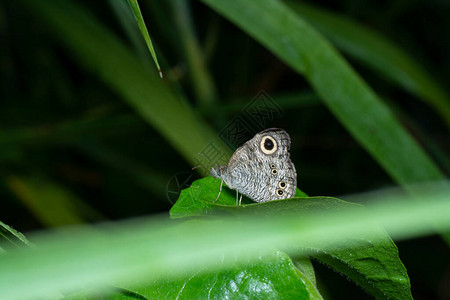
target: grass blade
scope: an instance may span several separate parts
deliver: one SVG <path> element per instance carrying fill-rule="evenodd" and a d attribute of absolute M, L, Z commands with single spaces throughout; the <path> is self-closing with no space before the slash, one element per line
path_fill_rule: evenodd
<path fill-rule="evenodd" d="M 443 175 L 439 169 L 411 136 L 400 124 L 391 111 L 327 41 L 311 27 L 281 2 L 272 0 L 251 1 L 225 0 L 201 0 L 212 8 L 237 25 L 269 49 L 287 64 L 305 77 L 327 106 L 339 120 L 360 143 L 397 182 L 403 185 L 410 183 L 442 179 Z"/>
<path fill-rule="evenodd" d="M 163 75 L 161 69 L 159 65 L 153 45 L 146 26 L 137 0 L 127 0 L 132 10 L 145 41 L 154 61 L 159 73 L 159 74 L 162 79 Z"/>
<path fill-rule="evenodd" d="M 99 220 L 103 217 L 87 204 L 82 201 L 69 190 L 51 180 L 36 175 L 34 176 L 10 176 L 6 178 L 6 184 L 12 192 L 36 217 L 42 224 L 50 227 L 84 223 L 86 220 L 93 219 Z"/>
<path fill-rule="evenodd" d="M 33 0 L 21 2 L 28 6 L 49 24 L 49 30 L 54 33 L 79 62 L 95 73 L 124 98 L 141 116 L 145 120 L 158 130 L 192 165 L 197 165 L 202 158 L 196 158 L 206 145 L 213 143 L 223 153 L 229 155 L 230 150 L 205 122 L 198 117 L 187 103 L 180 100 L 165 83 L 147 71 L 128 49 L 124 47 L 112 33 L 95 20 L 93 16 L 74 3 L 67 1 L 44 1 Z"/>
<path fill-rule="evenodd" d="M 3 247 L 16 247 L 31 246 L 30 242 L 29 242 L 23 234 L 17 231 L 16 230 L 0 221 L 0 249 L 1 251 Z"/>

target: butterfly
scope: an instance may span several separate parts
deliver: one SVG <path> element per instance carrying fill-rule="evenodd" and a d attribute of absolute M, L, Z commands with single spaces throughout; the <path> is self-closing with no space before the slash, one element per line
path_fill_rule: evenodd
<path fill-rule="evenodd" d="M 291 198 L 295 195 L 297 182 L 297 175 L 295 167 L 290 158 L 290 147 L 291 141 L 289 135 L 285 130 L 276 128 L 270 128 L 256 134 L 254 137 L 246 142 L 234 152 L 227 165 L 211 168 L 210 175 L 214 177 L 222 180 L 219 193 L 215 201 L 217 201 L 221 191 L 223 182 L 231 189 L 236 190 L 237 193 L 241 193 L 240 204 L 242 199 L 242 194 L 257 202 L 265 202 L 273 200 Z"/>

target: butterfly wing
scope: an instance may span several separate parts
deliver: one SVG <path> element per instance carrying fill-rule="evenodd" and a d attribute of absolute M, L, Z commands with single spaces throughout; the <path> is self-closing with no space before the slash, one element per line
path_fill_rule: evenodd
<path fill-rule="evenodd" d="M 257 202 L 265 202 L 277 199 L 292 198 L 295 194 L 297 177 L 295 168 L 290 159 L 290 139 L 288 134 L 282 129 L 267 129 L 255 135 L 255 137 L 248 141 L 242 146 L 238 148 L 231 158 L 225 172 L 222 176 L 227 186 L 243 194 Z"/>

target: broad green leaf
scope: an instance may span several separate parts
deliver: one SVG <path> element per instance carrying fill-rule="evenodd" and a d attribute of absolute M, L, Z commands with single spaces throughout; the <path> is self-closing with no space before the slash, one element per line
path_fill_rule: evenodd
<path fill-rule="evenodd" d="M 218 137 L 204 121 L 199 118 L 189 105 L 177 97 L 167 85 L 154 74 L 148 72 L 131 51 L 124 46 L 108 29 L 103 26 L 88 12 L 75 3 L 63 0 L 59 1 L 46 1 L 30 0 L 21 2 L 30 8 L 30 10 L 49 24 L 48 28 L 68 50 L 78 62 L 96 74 L 114 90 L 150 124 L 163 136 L 193 165 L 197 165 L 203 161 L 201 157 L 196 158 L 203 148 L 212 143 L 225 155 L 229 155 L 230 150 Z"/>
<path fill-rule="evenodd" d="M 190 188 L 182 190 L 181 194 L 175 205 L 171 208 L 170 213 L 172 219 L 195 216 L 202 216 L 212 214 L 217 214 L 218 210 L 213 208 L 225 206 L 236 206 L 236 192 L 229 189 L 224 185 L 219 197 L 215 203 L 213 203 L 219 194 L 220 186 L 220 180 L 212 177 L 207 177 L 200 180 L 194 181 L 190 187 Z M 297 188 L 296 197 L 304 197 L 307 195 Z M 249 203 L 253 201 L 246 198 L 243 198 L 243 203 Z"/>
<path fill-rule="evenodd" d="M 264 299 L 322 299 L 314 286 L 307 287 L 304 283 L 309 281 L 303 274 L 296 269 L 289 256 L 279 251 L 274 251 L 268 254 L 263 254 L 249 264 L 234 264 L 232 256 L 218 263 L 223 265 L 229 260 L 226 271 L 211 272 L 207 270 L 192 272 L 181 279 L 169 281 L 156 280 L 152 284 L 136 287 L 114 288 L 101 292 L 97 290 L 88 290 L 72 294 L 66 299 L 95 299 L 102 296 L 108 299 L 219 299 L 227 298 L 234 299 L 247 299 L 251 298 Z M 309 287 L 314 293 L 309 295 Z"/>
<path fill-rule="evenodd" d="M 0 221 L 0 249 L 5 247 L 7 248 L 12 246 L 19 247 L 25 246 L 29 246 L 31 245 L 24 235 L 16 230 Z"/>
<path fill-rule="evenodd" d="M 128 2 L 131 8 L 143 37 L 145 41 L 155 63 L 161 78 L 163 77 L 160 66 L 159 65 L 153 45 L 146 26 L 137 0 L 128 0 Z"/>
<path fill-rule="evenodd" d="M 410 284 L 406 270 L 399 258 L 397 248 L 385 231 L 379 227 L 372 227 L 370 231 L 370 239 L 367 234 L 349 236 L 345 238 L 346 249 L 337 246 L 332 242 L 323 241 L 319 243 L 309 245 L 309 248 L 315 250 L 313 256 L 332 267 L 337 271 L 350 278 L 374 296 L 379 297 L 385 295 L 389 298 L 404 299 L 411 299 Z M 235 215 L 241 218 L 258 215 L 268 218 L 275 216 L 295 215 L 300 219 L 320 211 L 337 211 L 351 208 L 359 211 L 364 210 L 361 206 L 330 197 L 319 197 L 297 198 L 244 205 L 236 207 L 231 204 L 234 200 L 228 191 L 222 192 L 217 204 L 211 201 L 215 199 L 214 194 L 219 189 L 220 180 L 210 177 L 195 181 L 191 187 L 182 191 L 179 201 L 181 207 L 177 207 L 178 201 L 171 210 L 171 217 L 189 216 L 189 206 L 192 205 L 192 216 L 219 214 L 223 212 Z"/>
<path fill-rule="evenodd" d="M 226 270 L 213 273 L 207 270 L 202 270 L 190 273 L 182 279 L 174 281 L 155 281 L 153 285 L 135 288 L 127 288 L 127 289 L 144 296 L 148 299 L 204 299 L 217 298 L 246 299 L 250 298 L 263 299 L 310 299 L 308 291 L 303 281 L 304 277 L 295 267 L 288 255 L 280 251 L 272 251 L 271 253 L 258 255 L 256 260 L 252 259 L 250 263 L 239 264 L 233 263 L 233 255 L 229 258 L 225 258 L 220 264 L 226 264 Z"/>
<path fill-rule="evenodd" d="M 312 87 L 332 112 L 347 129 L 359 142 L 396 181 L 402 185 L 411 183 L 438 180 L 443 178 L 442 173 L 412 137 L 401 125 L 392 112 L 328 42 L 312 27 L 281 2 L 274 0 L 262 0 L 258 1 L 244 0 L 201 0 L 206 4 L 242 29 L 270 50 L 288 65 L 307 79 Z"/>
<path fill-rule="evenodd" d="M 223 265 L 217 264 L 221 257 L 241 253 L 259 253 L 273 249 L 287 249 L 290 256 L 311 255 L 312 251 L 309 246 L 325 243 L 341 244 L 342 249 L 346 248 L 346 237 L 372 233 L 374 223 L 380 224 L 395 238 L 405 238 L 423 235 L 434 234 L 436 226 L 443 230 L 450 230 L 450 204 L 448 197 L 450 188 L 449 183 L 436 185 L 421 196 L 420 201 L 411 201 L 411 197 L 404 194 L 394 194 L 360 195 L 358 201 L 372 199 L 367 205 L 368 209 L 343 209 L 338 211 L 318 212 L 300 218 L 295 214 L 279 216 L 271 213 L 271 218 L 251 216 L 239 220 L 235 217 L 218 220 L 205 220 L 201 222 L 175 222 L 163 217 L 144 218 L 131 221 L 63 229 L 27 235 L 37 245 L 32 248 L 14 250 L 3 256 L 0 262 L 0 299 L 21 298 L 36 298 L 55 290 L 72 291 L 86 285 L 101 288 L 114 282 L 122 282 L 126 284 L 143 284 L 156 280 L 175 280 L 188 272 L 205 268 L 209 271 L 220 271 Z M 243 258 L 250 259 L 252 257 L 236 256 L 236 262 Z"/>
<path fill-rule="evenodd" d="M 300 1 L 290 1 L 284 1 L 300 16 L 310 23 L 341 50 L 345 53 L 378 72 L 383 76 L 399 85 L 408 91 L 416 95 L 435 109 L 435 110 L 450 126 L 450 99 L 448 94 L 437 84 L 432 75 L 427 73 L 420 63 L 393 42 L 375 31 L 345 16 L 321 9 L 312 6 Z"/>

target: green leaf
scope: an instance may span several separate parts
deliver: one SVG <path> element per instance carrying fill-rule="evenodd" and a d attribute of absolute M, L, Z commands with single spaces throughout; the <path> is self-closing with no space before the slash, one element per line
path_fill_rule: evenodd
<path fill-rule="evenodd" d="M 298 270 L 306 276 L 311 283 L 315 286 L 316 286 L 316 282 L 315 273 L 313 266 L 310 259 L 309 258 L 304 256 L 299 256 L 301 257 L 295 257 L 294 256 L 293 261 Z"/>
<path fill-rule="evenodd" d="M 296 269 L 289 256 L 280 251 L 274 251 L 270 253 L 258 255 L 256 260 L 253 259 L 247 263 L 239 264 L 234 263 L 233 255 L 225 258 L 220 264 L 226 264 L 226 270 L 212 273 L 207 270 L 202 270 L 190 273 L 182 279 L 174 281 L 155 281 L 154 285 L 127 289 L 151 299 L 199 299 L 222 298 L 249 299 L 247 298 L 266 299 L 310 299 L 309 294 L 304 282 L 302 276 Z"/>
<path fill-rule="evenodd" d="M 0 249 L 3 248 L 13 246 L 17 247 L 26 246 L 31 246 L 31 244 L 22 233 L 21 233 L 9 226 L 0 221 Z"/>
<path fill-rule="evenodd" d="M 318 289 L 316 282 L 314 269 L 312 265 L 311 261 L 309 257 L 304 256 L 302 257 L 297 257 L 292 260 L 297 269 L 297 272 L 302 279 L 305 284 L 308 291 L 311 299 L 324 300 Z"/>
<path fill-rule="evenodd" d="M 403 185 L 410 183 L 443 179 L 443 175 L 410 134 L 403 128 L 390 110 L 358 75 L 332 46 L 312 27 L 279 1 L 271 0 L 252 1 L 248 0 L 201 0 L 205 3 L 239 27 L 265 46 L 294 70 L 305 76 L 313 88 L 332 112 L 349 131 L 396 181 Z"/>
<path fill-rule="evenodd" d="M 412 299 L 409 279 L 405 268 L 399 258 L 397 248 L 385 231 L 379 227 L 370 228 L 370 237 L 366 234 L 357 234 L 345 238 L 346 249 L 342 249 L 333 242 L 324 241 L 309 246 L 317 255 L 312 256 L 332 267 L 337 271 L 347 276 L 376 297 L 381 297 L 385 294 L 388 298 L 403 299 Z M 359 211 L 364 210 L 362 206 L 329 197 L 320 197 L 298 198 L 243 205 L 237 207 L 232 205 L 235 201 L 229 191 L 223 191 L 216 204 L 211 202 L 215 199 L 214 194 L 219 190 L 220 180 L 208 177 L 194 182 L 191 187 L 182 191 L 179 201 L 175 204 L 170 213 L 172 217 L 190 216 L 189 211 L 192 206 L 192 216 L 220 214 L 221 212 L 232 214 L 240 218 L 246 218 L 250 216 L 264 216 L 268 218 L 275 216 L 295 215 L 300 219 L 320 211 L 337 211 L 349 208 Z"/>
<path fill-rule="evenodd" d="M 402 126 L 391 111 L 331 45 L 312 27 L 281 2 L 274 0 L 262 0 L 258 1 L 242 0 L 201 0 L 238 26 L 270 50 L 288 65 L 306 78 L 325 104 L 341 123 L 395 181 L 406 188 L 408 184 L 429 181 L 441 180 L 445 177 L 440 170 L 414 139 Z M 443 234 L 444 238 L 450 243 L 450 235 Z"/>
<path fill-rule="evenodd" d="M 131 8 L 143 37 L 151 54 L 154 61 L 158 70 L 160 76 L 162 79 L 163 75 L 161 69 L 159 65 L 153 45 L 146 26 L 137 0 L 128 0 L 128 2 Z"/>
<path fill-rule="evenodd" d="M 196 35 L 194 23 L 192 20 L 190 8 L 190 1 L 186 0 L 173 0 L 168 2 L 172 8 L 174 22 L 172 30 L 178 33 L 177 47 L 182 49 L 181 53 L 182 53 L 188 66 L 193 90 L 199 103 L 198 107 L 206 109 L 210 113 L 213 104 L 217 104 L 217 93 L 213 78 L 208 70 L 206 59 Z"/>
<path fill-rule="evenodd" d="M 212 214 L 216 214 L 220 211 L 213 208 L 219 208 L 225 206 L 229 206 L 233 207 L 236 206 L 236 192 L 229 189 L 224 185 L 219 197 L 215 203 L 213 202 L 219 194 L 221 180 L 211 177 L 207 177 L 200 180 L 194 181 L 190 187 L 181 191 L 180 197 L 170 211 L 171 218 L 179 218 L 197 216 L 202 216 Z M 297 188 L 296 197 L 303 197 L 307 195 Z M 243 203 L 249 203 L 253 201 L 244 198 Z"/>
<path fill-rule="evenodd" d="M 97 299 L 120 300 L 146 300 L 145 296 L 141 295 L 142 294 L 135 293 L 129 290 L 115 287 L 111 287 L 106 289 L 101 290 L 93 288 L 83 289 L 83 290 L 71 293 L 64 298 L 64 300 L 93 300 Z"/>
<path fill-rule="evenodd" d="M 24 205 L 44 224 L 48 226 L 59 226 L 73 224 L 83 223 L 86 215 L 91 214 L 97 215 L 93 210 L 74 195 L 68 190 L 56 183 L 41 176 L 31 176 L 27 177 L 9 176 L 6 181 L 9 188 Z"/>
<path fill-rule="evenodd" d="M 213 273 L 207 270 L 201 270 L 185 275 L 183 279 L 162 281 L 158 279 L 149 285 L 142 286 L 113 288 L 103 293 L 107 295 L 107 299 L 208 299 L 222 298 L 245 299 L 251 298 L 264 299 L 322 299 L 314 287 L 309 287 L 316 293 L 311 298 L 305 282 L 306 277 L 296 269 L 289 256 L 280 251 L 273 251 L 270 253 L 261 255 L 247 264 L 236 264 L 232 256 L 223 260 L 219 264 L 227 264 L 227 270 Z M 70 295 L 67 299 L 95 299 L 103 295 L 99 290 L 86 290 Z"/>
<path fill-rule="evenodd" d="M 448 94 L 433 80 L 433 76 L 427 73 L 417 60 L 412 57 L 405 51 L 384 36 L 360 23 L 353 20 L 345 16 L 321 9 L 315 7 L 299 1 L 285 1 L 299 16 L 307 21 L 345 53 L 371 68 L 381 75 L 402 87 L 406 90 L 416 95 L 435 109 L 436 112 L 450 125 L 450 100 Z"/>

